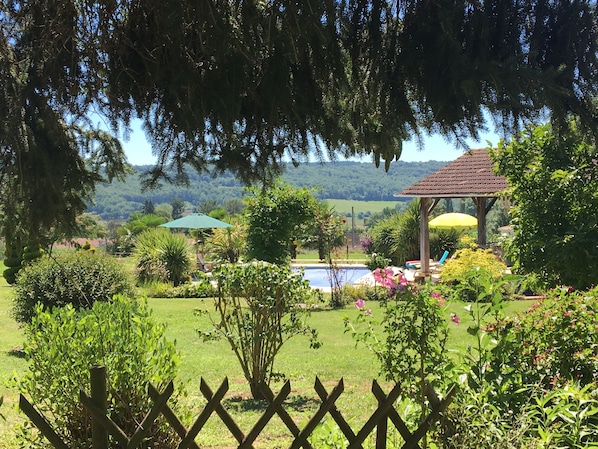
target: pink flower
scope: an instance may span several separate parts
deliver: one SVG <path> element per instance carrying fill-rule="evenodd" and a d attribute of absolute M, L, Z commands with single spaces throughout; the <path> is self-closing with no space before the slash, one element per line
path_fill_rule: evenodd
<path fill-rule="evenodd" d="M 365 310 L 362 312 L 366 315 L 371 316 L 372 314 L 372 313 L 371 309 L 367 309 L 369 310 Z"/>
<path fill-rule="evenodd" d="M 441 294 L 437 292 L 433 292 L 431 295 L 432 298 L 436 299 L 437 302 L 440 307 L 444 307 L 445 303 L 445 299 Z"/>
<path fill-rule="evenodd" d="M 456 314 L 451 312 L 450 317 L 453 323 L 457 325 L 459 324 L 461 320 L 459 316 Z"/>
<path fill-rule="evenodd" d="M 354 302 L 355 307 L 360 310 L 364 308 L 365 305 L 365 301 L 363 299 L 359 299 Z"/>
<path fill-rule="evenodd" d="M 408 284 L 408 282 L 406 278 L 403 273 L 399 273 L 397 276 L 398 280 L 398 283 L 403 286 L 407 286 Z"/>

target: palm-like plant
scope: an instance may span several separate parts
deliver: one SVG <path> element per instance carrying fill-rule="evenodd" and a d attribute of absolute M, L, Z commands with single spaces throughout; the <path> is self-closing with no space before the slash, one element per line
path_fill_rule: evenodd
<path fill-rule="evenodd" d="M 206 243 L 206 249 L 213 259 L 219 262 L 234 263 L 238 262 L 246 247 L 247 235 L 247 226 L 241 218 L 235 218 L 230 221 L 234 226 L 227 228 L 218 228 L 214 229 L 212 234 Z"/>
<path fill-rule="evenodd" d="M 192 247 L 184 236 L 180 234 L 172 234 L 167 229 L 156 228 L 143 231 L 137 238 L 135 253 L 137 260 L 136 264 L 138 280 L 143 283 L 154 280 L 172 282 L 174 286 L 178 286 L 189 277 L 192 265 Z"/>
<path fill-rule="evenodd" d="M 401 213 L 396 213 L 378 222 L 370 232 L 372 239 L 372 248 L 373 252 L 381 255 L 391 260 L 392 264 L 397 265 L 401 265 L 407 260 L 415 259 L 419 258 L 419 200 L 414 200 L 409 205 L 405 211 Z"/>

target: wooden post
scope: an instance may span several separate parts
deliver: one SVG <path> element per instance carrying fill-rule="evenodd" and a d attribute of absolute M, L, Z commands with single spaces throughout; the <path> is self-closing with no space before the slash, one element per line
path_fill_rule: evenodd
<path fill-rule="evenodd" d="M 423 197 L 420 200 L 420 253 L 421 273 L 425 276 L 429 274 L 430 270 L 430 262 L 429 229 L 428 223 L 429 215 L 429 207 L 430 199 Z"/>
<path fill-rule="evenodd" d="M 94 366 L 90 368 L 90 378 L 91 398 L 95 404 L 99 407 L 106 413 L 107 411 L 107 400 L 106 377 L 106 370 L 105 366 Z M 104 427 L 99 421 L 92 417 L 92 449 L 108 449 L 108 434 Z"/>
<path fill-rule="evenodd" d="M 477 231 L 477 242 L 480 248 L 486 248 L 486 212 L 487 214 L 486 205 L 486 197 L 478 197 L 473 199 L 476 206 L 476 213 L 478 222 Z"/>

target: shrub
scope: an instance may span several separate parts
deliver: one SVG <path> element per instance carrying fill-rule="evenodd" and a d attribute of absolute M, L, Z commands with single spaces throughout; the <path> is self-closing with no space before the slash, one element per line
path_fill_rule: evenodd
<path fill-rule="evenodd" d="M 208 278 L 203 278 L 196 282 L 184 284 L 173 288 L 170 284 L 162 284 L 160 283 L 154 284 L 147 290 L 147 294 L 152 297 L 161 298 L 207 298 L 216 296 L 216 290 Z"/>
<path fill-rule="evenodd" d="M 263 262 L 255 262 L 247 265 L 224 264 L 214 270 L 213 274 L 218 286 L 218 296 L 215 303 L 220 322 L 214 324 L 214 330 L 201 333 L 205 339 L 226 338 L 240 363 L 245 377 L 249 384 L 254 399 L 263 399 L 263 386 L 269 383 L 273 375 L 272 370 L 275 358 L 284 343 L 293 336 L 305 334 L 311 335 L 311 347 L 319 347 L 316 332 L 304 323 L 308 307 L 304 307 L 313 294 L 308 282 L 304 280 L 287 266 L 279 266 Z"/>
<path fill-rule="evenodd" d="M 490 249 L 464 248 L 456 251 L 453 257 L 446 261 L 439 278 L 444 282 L 454 282 L 464 278 L 467 273 L 473 270 L 483 269 L 490 272 L 496 279 L 506 272 L 506 265 L 495 256 Z"/>
<path fill-rule="evenodd" d="M 44 313 L 39 305 L 38 312 L 26 328 L 26 343 L 24 348 L 28 362 L 28 370 L 18 382 L 20 390 L 50 422 L 69 448 L 88 448 L 91 434 L 89 413 L 84 410 L 78 398 L 80 390 L 89 391 L 89 367 L 96 365 L 105 365 L 107 377 L 108 409 L 112 420 L 130 437 L 151 407 L 152 403 L 146 392 L 148 381 L 161 391 L 169 380 L 174 379 L 179 358 L 173 344 L 166 341 L 164 335 L 164 327 L 155 323 L 145 302 L 129 300 L 118 295 L 113 302 L 95 302 L 91 309 L 76 312 L 70 305 Z M 162 421 L 157 421 L 152 427 L 143 447 L 168 448 L 173 447 L 173 431 L 166 427 Z M 19 437 L 23 447 L 38 448 L 47 447 L 47 442 L 25 428 Z M 112 442 L 109 448 L 116 448 L 117 442 Z"/>
<path fill-rule="evenodd" d="M 402 273 L 395 275 L 392 269 L 377 269 L 374 273 L 375 281 L 387 288 L 388 300 L 383 303 L 382 316 L 378 318 L 372 316 L 372 311 L 368 309 L 364 300 L 360 299 L 355 302 L 355 306 L 360 312 L 353 321 L 345 317 L 345 332 L 349 332 L 358 343 L 362 343 L 375 353 L 380 365 L 380 372 L 386 379 L 401 383 L 403 398 L 408 398 L 419 406 L 420 421 L 425 417 L 428 404 L 426 394 L 427 384 L 436 387 L 440 385 L 449 363 L 445 347 L 448 336 L 448 329 L 443 307 L 446 300 L 426 285 L 417 287 L 408 283 Z"/>
<path fill-rule="evenodd" d="M 366 262 L 366 266 L 371 272 L 378 268 L 384 268 L 388 266 L 391 261 L 382 255 L 376 253 L 372 253 L 368 258 Z"/>
<path fill-rule="evenodd" d="M 552 289 L 546 298 L 539 301 L 526 313 L 510 318 L 499 320 L 491 329 L 498 343 L 492 354 L 492 367 L 495 374 L 519 376 L 522 384 L 537 384 L 546 389 L 550 389 L 574 381 L 583 386 L 590 384 L 598 378 L 598 303 L 597 299 L 598 288 L 585 292 L 573 291 L 566 288 Z"/>
<path fill-rule="evenodd" d="M 396 213 L 379 221 L 370 231 L 372 242 L 370 246 L 372 252 L 380 255 L 391 260 L 392 265 L 403 265 L 406 260 L 418 259 L 419 255 L 419 204 L 419 200 L 415 200 L 410 202 L 406 210 L 401 213 Z"/>
<path fill-rule="evenodd" d="M 440 274 L 440 280 L 444 284 L 455 286 L 450 294 L 450 298 L 470 302 L 479 302 L 478 295 L 484 292 L 486 284 L 497 282 L 506 273 L 506 265 L 495 257 L 490 250 L 484 250 L 473 248 L 465 248 L 457 251 L 453 258 L 447 260 Z M 502 293 L 506 295 L 509 294 L 508 289 L 512 285 L 506 282 L 500 281 Z M 515 285 L 513 283 L 511 295 L 514 293 Z M 492 298 L 486 298 L 488 301 Z"/>
<path fill-rule="evenodd" d="M 191 254 L 192 249 L 186 238 L 179 234 L 173 234 L 167 229 L 153 228 L 143 231 L 137 238 L 135 253 L 137 260 L 137 275 L 139 283 L 144 283 L 152 281 L 164 281 L 171 282 L 175 287 L 189 280 L 192 267 Z"/>
<path fill-rule="evenodd" d="M 97 301 L 107 301 L 117 294 L 134 296 L 134 288 L 131 281 L 119 265 L 112 257 L 85 251 L 80 251 L 72 253 L 64 253 L 53 258 L 45 257 L 23 268 L 18 274 L 12 313 L 15 319 L 21 323 L 31 322 L 36 304 L 41 304 L 44 310 L 51 307 L 62 307 L 70 303 L 75 309 L 84 308 L 89 308 Z"/>

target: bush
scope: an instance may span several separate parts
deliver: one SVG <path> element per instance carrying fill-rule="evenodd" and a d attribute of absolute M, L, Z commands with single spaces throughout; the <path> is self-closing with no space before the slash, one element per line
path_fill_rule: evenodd
<path fill-rule="evenodd" d="M 21 323 L 31 322 L 36 304 L 41 304 L 44 310 L 53 307 L 62 307 L 70 303 L 75 309 L 84 308 L 90 308 L 97 301 L 107 301 L 117 294 L 122 294 L 128 296 L 134 296 L 134 288 L 132 283 L 121 267 L 112 257 L 85 251 L 80 251 L 73 253 L 65 253 L 53 258 L 45 257 L 23 268 L 18 274 L 12 313 L 15 319 Z"/>
<path fill-rule="evenodd" d="M 177 287 L 164 283 L 150 283 L 144 290 L 148 296 L 158 298 L 207 298 L 216 296 L 216 290 L 207 277 L 206 278 L 202 278 L 197 282 L 184 284 Z"/>
<path fill-rule="evenodd" d="M 171 282 L 175 287 L 189 280 L 192 267 L 191 254 L 192 249 L 186 238 L 179 234 L 173 234 L 167 229 L 153 228 L 142 232 L 137 239 L 135 253 L 137 260 L 137 276 L 140 284 L 153 281 L 160 281 Z"/>
<path fill-rule="evenodd" d="M 275 358 L 286 341 L 296 335 L 311 335 L 310 345 L 315 348 L 319 347 L 316 331 L 305 324 L 305 320 L 308 309 L 307 305 L 313 294 L 308 282 L 304 280 L 287 266 L 279 266 L 263 262 L 256 262 L 245 265 L 225 264 L 216 268 L 213 274 L 218 286 L 218 297 L 215 302 L 219 320 L 211 331 L 199 331 L 205 339 L 213 339 L 226 338 L 240 363 L 245 377 L 249 384 L 254 399 L 263 399 L 263 386 L 268 385 L 274 374 L 272 370 Z"/>
<path fill-rule="evenodd" d="M 494 373 L 520 377 L 522 385 L 538 384 L 547 390 L 573 381 L 585 386 L 594 382 L 598 377 L 598 314 L 597 288 L 587 292 L 572 291 L 566 288 L 559 288 L 550 291 L 546 298 L 538 302 L 527 312 L 512 318 L 501 319 L 491 329 L 498 343 L 493 353 L 491 365 Z"/>
<path fill-rule="evenodd" d="M 161 391 L 168 381 L 175 378 L 179 357 L 173 344 L 166 341 L 164 335 L 164 327 L 155 323 L 145 302 L 132 301 L 118 295 L 112 303 L 97 302 L 88 310 L 75 311 L 70 305 L 46 313 L 38 305 L 37 314 L 26 328 L 26 343 L 24 348 L 28 362 L 28 370 L 19 382 L 20 390 L 48 420 L 69 448 L 88 448 L 91 437 L 90 416 L 82 407 L 78 397 L 80 390 L 89 391 L 89 367 L 96 365 L 105 365 L 107 375 L 108 407 L 111 419 L 130 437 L 153 404 L 145 391 L 149 381 Z M 143 447 L 164 448 L 174 447 L 173 432 L 159 419 L 151 428 Z M 47 442 L 25 427 L 19 436 L 23 448 L 47 448 Z M 116 448 L 118 443 L 113 441 L 109 447 Z"/>
<path fill-rule="evenodd" d="M 458 287 L 452 289 L 449 298 L 469 302 L 477 302 L 481 300 L 477 297 L 484 291 L 486 284 L 491 284 L 496 283 L 500 284 L 503 296 L 513 295 L 517 285 L 516 283 L 509 283 L 504 278 L 506 270 L 506 265 L 494 256 L 491 250 L 484 250 L 473 248 L 465 248 L 457 251 L 453 258 L 447 260 L 440 274 L 440 279 L 443 284 L 448 284 Z M 487 298 L 483 300 L 491 300 L 491 298 Z"/>
<path fill-rule="evenodd" d="M 495 256 L 490 249 L 464 248 L 456 251 L 453 257 L 446 261 L 439 278 L 444 282 L 451 282 L 458 281 L 464 278 L 469 271 L 482 269 L 488 271 L 496 278 L 504 274 L 506 270 L 507 266 Z"/>

